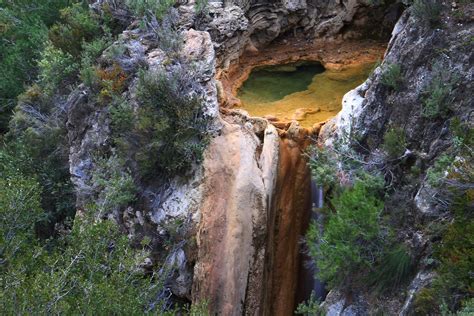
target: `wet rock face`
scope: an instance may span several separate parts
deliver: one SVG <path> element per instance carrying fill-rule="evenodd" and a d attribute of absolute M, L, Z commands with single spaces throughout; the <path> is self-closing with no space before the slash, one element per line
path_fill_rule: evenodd
<path fill-rule="evenodd" d="M 194 271 L 193 300 L 199 301 L 207 298 L 210 302 L 210 310 L 220 315 L 242 315 L 246 311 L 252 314 L 261 309 L 261 296 L 265 288 L 261 276 L 266 253 L 265 245 L 266 235 L 266 218 L 271 198 L 278 160 L 278 136 L 274 127 L 270 125 L 265 129 L 263 143 L 254 134 L 251 123 L 242 125 L 224 122 L 220 135 L 212 140 L 206 153 L 204 164 L 204 190 L 200 208 L 202 213 L 197 238 L 199 253 Z"/>

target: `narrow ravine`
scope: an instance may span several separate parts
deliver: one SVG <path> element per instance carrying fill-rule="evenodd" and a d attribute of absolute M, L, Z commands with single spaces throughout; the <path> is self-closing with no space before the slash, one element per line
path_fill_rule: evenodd
<path fill-rule="evenodd" d="M 344 94 L 363 82 L 369 74 L 375 62 L 382 54 L 384 46 L 373 43 L 362 48 L 358 43 L 346 43 L 333 47 L 335 54 L 325 50 L 291 50 L 292 45 L 283 46 L 279 49 L 267 49 L 271 56 L 264 51 L 256 55 L 242 56 L 237 64 L 224 73 L 218 71 L 218 77 L 222 85 L 221 111 L 226 119 L 234 121 L 259 120 L 275 126 L 279 140 L 277 156 L 273 159 L 277 164 L 274 176 L 274 186 L 266 206 L 266 228 L 264 233 L 256 227 L 266 241 L 263 249 L 259 239 L 253 239 L 254 245 L 264 253 L 263 266 L 263 293 L 260 311 L 265 315 L 292 315 L 298 304 L 308 299 L 313 291 L 319 299 L 323 299 L 326 293 L 323 284 L 314 277 L 316 266 L 304 252 L 303 238 L 311 220 L 317 220 L 319 215 L 312 210 L 322 206 L 322 191 L 312 182 L 307 159 L 304 153 L 317 138 L 321 126 L 340 111 Z M 253 314 L 250 306 L 255 303 L 245 302 L 244 314 Z M 245 295 L 254 299 L 260 297 L 253 288 L 252 295 Z M 251 276 L 247 288 L 251 288 Z"/>

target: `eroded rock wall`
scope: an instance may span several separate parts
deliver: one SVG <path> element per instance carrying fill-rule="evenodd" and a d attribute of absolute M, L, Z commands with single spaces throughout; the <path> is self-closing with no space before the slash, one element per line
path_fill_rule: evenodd
<path fill-rule="evenodd" d="M 206 153 L 204 164 L 204 191 L 201 207 L 202 215 L 197 237 L 199 252 L 194 272 L 193 299 L 198 301 L 208 299 L 211 311 L 220 315 L 242 315 L 246 311 L 252 314 L 260 314 L 261 304 L 261 297 L 265 290 L 265 285 L 262 281 L 262 269 L 266 254 L 265 244 L 266 238 L 266 220 L 273 191 L 273 185 L 277 170 L 278 160 L 278 134 L 271 124 L 264 129 L 263 143 L 255 134 L 250 123 L 242 125 L 225 122 L 220 135 L 213 139 Z"/>
<path fill-rule="evenodd" d="M 319 140 L 329 147 L 336 138 L 352 130 L 361 143 L 350 145 L 361 154 L 366 164 L 378 168 L 383 167 L 391 186 L 390 192 L 385 202 L 385 212 L 398 219 L 393 225 L 398 227 L 397 240 L 409 248 L 415 259 L 417 272 L 403 288 L 386 295 L 383 299 L 374 297 L 371 292 L 362 290 L 354 293 L 350 303 L 342 293 L 347 289 L 341 288 L 332 290 L 324 305 L 330 315 L 364 315 L 379 312 L 404 315 L 413 313 L 414 296 L 423 288 L 429 285 L 436 275 L 426 259 L 432 255 L 435 241 L 426 228 L 434 222 L 450 221 L 452 215 L 443 201 L 441 189 L 432 188 L 428 182 L 427 171 L 453 144 L 453 131 L 450 125 L 456 117 L 470 128 L 474 127 L 472 85 L 474 73 L 472 50 L 465 40 L 467 35 L 474 32 L 473 19 L 460 23 L 444 8 L 437 28 L 414 15 L 411 10 L 406 10 L 395 27 L 382 64 L 364 84 L 344 96 L 343 109 L 335 119 L 324 126 Z M 441 77 L 444 85 L 450 86 L 449 92 L 442 104 L 447 113 L 429 117 L 424 114 L 425 101 L 433 92 L 429 86 Z M 405 151 L 396 159 L 385 154 L 383 144 L 385 131 L 394 128 L 406 138 Z M 382 82 L 383 75 L 389 65 L 400 65 L 399 88 L 393 89 Z M 461 9 L 466 15 L 474 11 L 471 3 Z"/>
<path fill-rule="evenodd" d="M 193 1 L 178 5 L 180 26 L 185 42 L 181 54 L 198 68 L 197 84 L 205 92 L 205 111 L 212 118 L 210 143 L 205 153 L 202 165 L 196 165 L 187 178 L 178 177 L 163 183 L 160 179 L 140 188 L 140 208 L 111 214 L 126 230 L 131 237 L 139 234 L 153 237 L 152 246 L 160 249 L 160 237 L 166 234 L 166 224 L 184 218 L 189 225 L 185 240 L 172 250 L 165 260 L 170 265 L 178 265 L 175 274 L 167 285 L 175 296 L 195 301 L 208 300 L 211 314 L 228 315 L 291 315 L 294 309 L 299 247 L 298 242 L 309 206 L 309 173 L 302 152 L 308 142 L 308 133 L 293 126 L 283 133 L 264 120 L 218 113 L 218 83 L 215 79 L 215 69 L 225 70 L 245 52 L 258 54 L 261 49 L 277 38 L 299 34 L 308 40 L 325 38 L 333 41 L 369 35 L 377 37 L 384 36 L 385 28 L 377 28 L 377 32 L 371 34 L 371 26 L 380 22 L 389 25 L 397 17 L 398 6 L 371 8 L 365 1 L 353 0 L 344 1 L 288 0 L 280 2 L 259 0 L 243 1 L 213 1 L 209 3 L 209 16 L 197 21 Z M 95 197 L 91 179 L 95 167 L 92 155 L 95 150 L 110 151 L 110 123 L 107 115 L 108 107 L 95 105 L 87 88 L 83 86 L 69 96 L 68 125 L 70 145 L 70 171 L 77 192 L 79 209 Z M 132 72 L 142 65 L 172 72 L 172 67 L 163 52 L 150 39 L 151 35 L 132 27 L 122 34 L 120 41 L 125 47 L 125 54 L 117 61 L 125 71 Z M 136 106 L 134 91 L 136 77 L 131 80 L 126 97 Z M 195 238 L 197 246 L 190 245 Z"/>
<path fill-rule="evenodd" d="M 239 57 L 245 51 L 256 52 L 274 40 L 283 36 L 294 37 L 301 34 L 308 40 L 343 40 L 364 38 L 383 39 L 387 38 L 403 9 L 402 5 L 396 3 L 382 6 L 378 5 L 371 5 L 365 0 L 326 1 L 306 0 L 300 0 L 270 1 L 254 0 L 248 1 L 210 2 L 210 19 L 201 23 L 198 28 L 210 32 L 218 57 L 218 66 L 225 69 Z"/>

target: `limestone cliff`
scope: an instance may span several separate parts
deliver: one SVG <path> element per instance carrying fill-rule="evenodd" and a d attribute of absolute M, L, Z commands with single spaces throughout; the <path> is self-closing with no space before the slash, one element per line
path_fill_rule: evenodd
<path fill-rule="evenodd" d="M 271 54 L 271 49 L 261 54 L 275 43 L 282 48 L 280 58 L 275 58 L 274 63 L 296 59 L 320 60 L 328 67 L 337 67 L 353 59 L 373 58 L 384 50 L 383 44 L 367 40 L 386 38 L 404 7 L 398 2 L 381 6 L 374 6 L 363 0 L 336 1 L 286 0 L 281 2 L 267 1 L 209 1 L 207 15 L 201 16 L 195 12 L 195 1 L 180 2 L 173 11 L 179 16 L 178 30 L 184 40 L 184 46 L 179 55 L 193 65 L 197 80 L 189 93 L 197 91 L 204 96 L 204 110 L 210 119 L 209 142 L 201 164 L 196 164 L 187 175 L 164 180 L 160 178 L 140 185 L 140 201 L 135 209 L 120 210 L 108 215 L 117 221 L 131 237 L 151 235 L 157 261 L 164 254 L 164 261 L 175 268 L 166 282 L 174 297 L 191 301 L 208 300 L 211 314 L 226 315 L 291 315 L 295 307 L 300 248 L 299 241 L 309 218 L 310 175 L 302 152 L 319 131 L 320 124 L 310 132 L 293 124 L 271 124 L 265 119 L 249 117 L 244 113 L 223 108 L 232 92 L 232 76 L 254 55 L 255 65 Z M 471 57 L 463 39 L 472 33 L 472 24 L 460 25 L 447 20 L 445 30 L 433 29 L 419 22 L 406 11 L 395 27 L 383 64 L 365 84 L 345 96 L 342 113 L 332 122 L 325 125 L 321 134 L 324 142 L 346 129 L 350 123 L 368 150 L 365 154 L 368 161 L 380 159 L 377 155 L 383 133 L 390 126 L 403 124 L 407 132 L 409 165 L 419 165 L 424 172 L 447 144 L 444 120 L 427 121 L 420 114 L 419 100 L 423 90 L 434 77 L 432 65 L 436 63 L 447 69 L 455 69 L 460 77 L 452 111 L 462 117 L 468 117 L 473 98 L 468 97 L 473 74 Z M 78 209 L 96 197 L 90 180 L 94 169 L 93 152 L 110 150 L 110 124 L 107 105 L 95 105 L 86 86 L 82 86 L 68 97 L 68 125 L 70 148 L 70 172 L 76 188 Z M 135 70 L 140 67 L 158 68 L 168 72 L 174 71 L 175 64 L 152 39 L 156 34 L 147 33 L 134 22 L 121 34 L 119 42 L 125 47 L 125 54 L 115 61 L 133 76 L 124 95 L 137 108 L 135 88 L 137 80 Z M 394 184 L 410 211 L 405 236 L 399 236 L 423 256 L 430 243 L 422 234 L 414 229 L 417 218 L 437 216 L 439 208 L 431 206 L 426 198 L 429 191 L 422 178 L 405 184 L 401 171 L 394 169 Z M 365 314 L 378 304 L 390 305 L 393 313 L 408 309 L 410 297 L 399 296 L 388 298 L 387 302 L 370 302 L 365 293 L 359 293 L 361 305 L 352 307 L 334 290 L 325 304 L 336 314 L 343 313 L 342 309 L 359 311 L 352 314 Z M 401 63 L 404 80 L 401 91 L 393 92 L 381 83 L 382 68 L 389 63 Z M 181 226 L 178 242 L 169 249 L 164 249 L 162 240 L 170 233 L 169 226 L 182 221 L 186 224 Z M 411 286 L 417 287 L 431 275 L 420 265 L 420 273 Z M 362 44 L 350 46 L 357 39 L 363 39 Z M 393 168 L 407 168 L 401 164 Z M 284 48 L 290 42 L 292 49 Z"/>
<path fill-rule="evenodd" d="M 413 10 L 407 10 L 395 26 L 382 64 L 365 83 L 345 96 L 342 110 L 338 116 L 323 127 L 319 140 L 331 147 L 334 140 L 351 130 L 360 142 L 353 142 L 350 146 L 361 153 L 367 165 L 386 168 L 385 175 L 392 187 L 385 206 L 385 213 L 399 214 L 402 227 L 397 237 L 401 242 L 405 243 L 416 256 L 417 272 L 406 289 L 407 295 L 402 291 L 379 300 L 363 290 L 355 294 L 352 304 L 336 290 L 330 293 L 325 304 L 329 315 L 361 315 L 382 310 L 387 313 L 404 315 L 412 313 L 414 295 L 431 283 L 435 275 L 427 259 L 432 255 L 435 239 L 426 227 L 436 222 L 450 221 L 453 215 L 449 211 L 440 188 L 434 189 L 429 182 L 427 172 L 444 153 L 448 153 L 453 144 L 454 130 L 451 123 L 458 119 L 472 129 L 472 85 L 474 70 L 472 60 L 472 44 L 466 43 L 466 35 L 474 33 L 472 20 L 460 22 L 453 20 L 451 14 L 443 14 L 438 28 L 414 15 Z M 426 114 L 426 98 L 434 92 L 430 88 L 441 76 L 444 85 L 449 86 L 449 92 L 442 104 L 447 112 L 433 117 Z M 399 128 L 406 138 L 406 147 L 397 159 L 384 154 L 383 136 L 390 128 Z M 388 87 L 383 78 L 386 68 L 394 64 L 401 66 L 400 85 L 396 90 Z M 461 10 L 472 13 L 472 6 L 467 6 Z M 410 170 L 420 170 L 414 176 Z"/>

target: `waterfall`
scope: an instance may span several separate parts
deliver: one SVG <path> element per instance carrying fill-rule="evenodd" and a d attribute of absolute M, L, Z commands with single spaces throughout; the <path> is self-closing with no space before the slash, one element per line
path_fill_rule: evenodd
<path fill-rule="evenodd" d="M 324 300 L 327 293 L 325 288 L 325 284 L 315 277 L 317 270 L 317 265 L 308 254 L 306 250 L 302 250 L 297 294 L 297 303 L 301 303 L 308 300 L 310 297 L 311 293 L 314 293 L 316 299 L 320 301 Z M 323 187 L 318 185 L 314 180 L 311 180 L 311 210 L 309 210 L 308 219 L 309 219 L 317 223 L 321 230 L 322 229 L 321 224 L 324 216 L 319 211 L 323 206 Z M 303 249 L 307 248 L 303 244 Z"/>
<path fill-rule="evenodd" d="M 320 230 L 322 230 L 322 222 L 323 216 L 318 210 L 322 209 L 323 205 L 323 186 L 319 185 L 312 179 L 311 182 L 311 198 L 312 204 L 311 219 L 318 224 Z M 326 293 L 325 284 L 320 280 L 314 277 L 318 270 L 317 264 L 314 260 L 310 259 L 309 267 L 312 273 L 312 289 L 317 299 L 321 301 L 325 299 Z"/>

